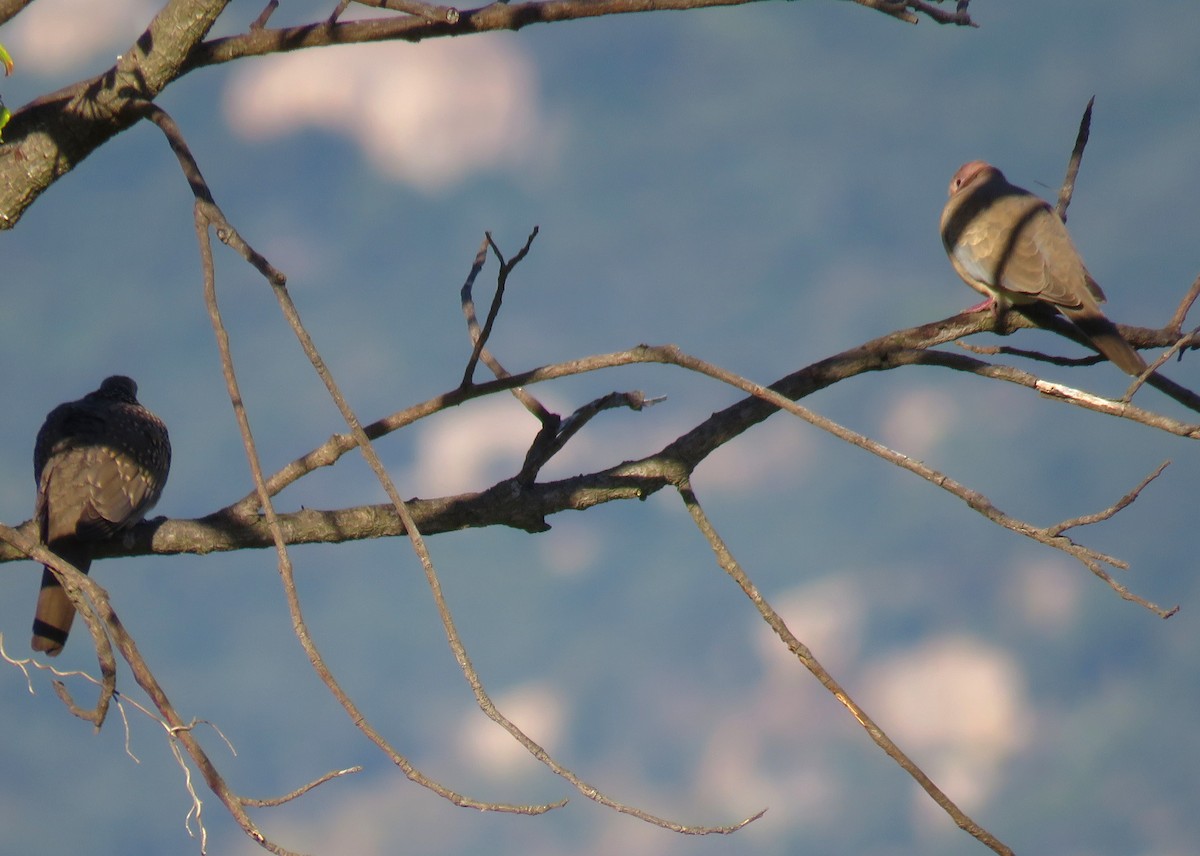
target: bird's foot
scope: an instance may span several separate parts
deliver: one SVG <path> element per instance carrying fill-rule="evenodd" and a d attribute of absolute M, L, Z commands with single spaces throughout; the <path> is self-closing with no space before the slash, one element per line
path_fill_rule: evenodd
<path fill-rule="evenodd" d="M 989 297 L 977 304 L 971 306 L 962 312 L 962 314 L 968 314 L 982 311 L 989 310 L 995 315 L 999 315 L 999 306 L 994 297 Z"/>

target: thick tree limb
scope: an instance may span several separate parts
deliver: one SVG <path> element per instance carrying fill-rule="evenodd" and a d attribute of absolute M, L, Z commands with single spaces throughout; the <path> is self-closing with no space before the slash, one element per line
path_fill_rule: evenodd
<path fill-rule="evenodd" d="M 6 145 L 0 146 L 0 228 L 12 228 L 24 212 L 53 182 L 79 164 L 88 154 L 137 121 L 127 108 L 134 101 L 151 101 L 183 72 L 185 60 L 206 35 L 230 0 L 169 0 L 134 44 L 104 73 L 38 99 L 15 112 L 5 129 Z"/>
<path fill-rule="evenodd" d="M 753 394 L 705 419 L 658 452 L 639 460 L 568 479 L 523 486 L 509 478 L 479 492 L 429 499 L 411 499 L 406 503 L 420 531 L 429 535 L 496 524 L 535 533 L 547 529 L 546 517 L 564 510 L 579 510 L 614 500 L 642 498 L 671 484 L 679 466 L 690 470 L 725 443 L 772 415 L 779 408 Z M 928 347 L 992 327 L 987 313 L 967 313 L 930 324 L 894 332 L 815 363 L 777 381 L 768 388 L 794 400 L 867 371 L 883 371 L 917 363 L 939 365 L 1021 385 L 1045 395 L 1053 388 L 1031 373 Z M 270 537 L 258 512 L 258 499 L 253 493 L 198 520 L 150 520 L 130 530 L 129 547 L 119 543 L 98 545 L 97 558 L 131 555 L 215 552 L 271 546 Z M 373 440 L 471 399 L 513 388 L 617 366 L 663 361 L 663 350 L 641 346 L 630 350 L 570 361 L 451 391 L 363 426 L 364 434 Z M 306 509 L 278 515 L 286 543 L 324 543 L 404 535 L 404 527 L 386 505 L 372 505 L 333 510 Z M 331 465 L 357 446 L 352 436 L 339 433 L 266 479 L 268 493 L 273 497 L 312 470 Z M 1142 408 L 1101 399 L 1104 405 L 1058 396 L 1072 404 L 1134 421 L 1184 438 L 1200 439 L 1200 427 Z M 1135 328 L 1141 341 L 1170 342 L 1170 332 Z M 1005 327 L 1037 326 L 1015 311 L 1003 318 Z M 22 557 L 0 543 L 0 563 Z M 21 530 L 33 532 L 31 520 Z"/>
<path fill-rule="evenodd" d="M 362 21 L 327 20 L 297 27 L 267 29 L 265 24 L 273 9 L 269 4 L 243 34 L 202 42 L 230 0 L 170 0 L 139 38 L 107 71 L 44 96 L 16 110 L 4 131 L 7 144 L 0 145 L 0 230 L 12 228 L 40 194 L 104 143 L 128 128 L 135 119 L 128 108 L 138 102 L 153 101 L 171 82 L 199 68 L 243 58 L 316 47 L 365 42 L 403 40 L 411 41 L 495 31 L 515 31 L 534 23 L 550 23 L 609 15 L 741 5 L 762 0 L 547 0 L 525 3 L 498 3 L 461 13 L 452 8 L 410 4 L 405 10 L 423 12 Z M 964 11 L 949 13 L 922 1 L 855 0 L 861 4 L 901 18 L 912 8 L 942 23 L 972 24 Z M 17 0 L 0 0 L 0 23 L 26 5 Z"/>

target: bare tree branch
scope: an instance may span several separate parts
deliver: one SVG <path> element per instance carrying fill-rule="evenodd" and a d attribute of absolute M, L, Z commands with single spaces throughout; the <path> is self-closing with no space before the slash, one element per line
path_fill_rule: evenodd
<path fill-rule="evenodd" d="M 194 217 L 206 302 L 253 484 L 251 493 L 197 521 L 150 521 L 132 530 L 129 542 L 101 544 L 96 556 L 273 547 L 295 634 L 315 671 L 355 725 L 410 779 L 462 807 L 536 815 L 565 804 L 515 805 L 475 801 L 426 777 L 370 724 L 330 670 L 309 631 L 295 584 L 288 544 L 406 535 L 420 561 L 452 653 L 481 710 L 530 754 L 590 801 L 684 834 L 731 833 L 762 816 L 763 811 L 726 826 L 685 825 L 613 799 L 557 760 L 495 706 L 460 637 L 424 536 L 471 526 L 507 525 L 531 532 L 545 531 L 548 514 L 675 488 L 723 568 L 793 654 L 838 700 L 878 744 L 965 830 L 999 854 L 1012 851 L 966 815 L 868 716 L 787 627 L 729 551 L 691 489 L 690 474 L 710 453 L 781 410 L 932 483 L 989 521 L 1075 558 L 1122 597 L 1165 618 L 1175 614 L 1127 590 L 1108 570 L 1128 568 L 1126 560 L 1074 542 L 1066 532 L 1107 521 L 1132 504 L 1167 465 L 1163 464 L 1107 508 L 1039 527 L 998 509 L 987 496 L 928 466 L 795 402 L 811 393 L 860 374 L 920 363 L 1023 386 L 1047 398 L 1191 439 L 1200 439 L 1200 428 L 1131 401 L 1147 385 L 1200 413 L 1200 395 L 1157 373 L 1174 355 L 1200 347 L 1196 332 L 1183 333 L 1183 321 L 1200 291 L 1199 278 L 1162 330 L 1125 328 L 1136 346 L 1167 349 L 1118 401 L 967 356 L 932 349 L 976 332 L 1042 327 L 1080 342 L 1080 333 L 1070 324 L 1034 309 L 1007 314 L 965 314 L 880 337 L 763 386 L 668 345 L 637 347 L 510 375 L 488 346 L 511 273 L 530 251 L 537 229 L 510 261 L 487 233 L 461 292 L 472 348 L 458 388 L 365 425 L 344 397 L 288 293 L 286 277 L 240 235 L 219 208 L 177 124 L 152 101 L 169 83 L 192 70 L 251 56 L 345 43 L 451 37 L 605 15 L 737 5 L 758 0 L 549 0 L 511 4 L 501 2 L 468 11 L 411 0 L 360 0 L 360 4 L 404 14 L 365 21 L 340 21 L 350 0 L 340 0 L 327 20 L 300 27 L 266 28 L 279 2 L 270 0 L 244 34 L 202 41 L 229 0 L 170 0 L 135 45 L 105 74 L 45 97 L 20 110 L 9 130 L 11 145 L 0 148 L 0 176 L 28 174 L 16 182 L 0 181 L 0 227 L 12 226 L 38 194 L 109 138 L 143 118 L 157 124 L 171 146 L 194 196 Z M 264 472 L 241 393 L 217 294 L 212 232 L 261 274 L 348 428 L 268 478 Z M 524 388 L 536 383 L 636 363 L 661 363 L 697 373 L 747 393 L 741 401 L 707 418 L 652 455 L 563 481 L 538 483 L 543 466 L 596 415 L 619 406 L 637 410 L 655 402 L 638 391 L 608 393 L 580 406 L 564 421 Z M 403 500 L 372 442 L 463 401 L 504 391 L 511 392 L 542 424 L 517 475 L 478 493 L 427 500 Z M 27 557 L 50 565 L 92 632 L 100 667 L 100 697 L 93 711 L 78 707 L 61 681 L 54 689 L 72 712 L 101 726 L 112 699 L 117 698 L 115 646 L 156 708 L 187 783 L 204 850 L 206 831 L 184 751 L 246 834 L 272 853 L 290 853 L 258 832 L 245 808 L 280 805 L 324 782 L 362 768 L 334 771 L 277 799 L 254 799 L 234 794 L 191 733 L 200 720 L 183 721 L 128 636 L 103 588 L 46 550 L 31 521 L 16 529 L 0 526 L 0 561 Z M 357 448 L 390 499 L 385 505 L 280 513 L 274 503 L 281 489 Z M 974 27 L 963 0 L 951 12 L 923 0 L 853 0 L 857 4 L 913 24 L 923 15 L 939 23 Z M 472 291 L 490 248 L 501 265 L 485 324 L 478 323 Z M 1088 103 L 1056 208 L 1064 220 L 1089 132 L 1092 102 Z M 996 348 L 1064 366 L 1096 361 Z M 22 10 L 26 2 L 0 0 L 0 22 Z M 476 384 L 473 375 L 482 360 L 497 379 Z"/>
<path fill-rule="evenodd" d="M 389 497 L 424 568 L 450 647 L 483 712 L 539 760 L 589 799 L 652 824 L 686 834 L 728 833 L 736 831 L 762 814 L 747 818 L 732 826 L 697 826 L 681 824 L 614 800 L 558 762 L 496 708 L 472 664 L 449 611 L 432 560 L 409 511 L 379 459 L 355 414 L 351 411 L 301 321 L 297 310 L 286 291 L 284 277 L 243 241 L 212 200 L 212 196 L 176 124 L 161 109 L 149 104 L 140 105 L 167 136 L 196 195 L 197 234 L 200 242 L 206 301 L 215 331 L 230 398 L 236 414 L 259 498 L 277 553 L 294 630 L 315 671 L 354 722 L 380 748 L 412 779 L 457 805 L 484 810 L 535 815 L 563 805 L 566 801 L 540 806 L 516 806 L 470 800 L 429 779 L 386 743 L 340 686 L 317 649 L 304 621 L 283 533 L 269 495 L 236 379 L 228 338 L 216 301 L 214 268 L 208 236 L 209 227 L 214 227 L 221 239 L 262 272 L 272 286 L 287 320 L 351 429 L 355 439 Z M 507 273 L 524 255 L 524 250 L 513 262 L 502 265 Z"/>
<path fill-rule="evenodd" d="M 546 530 L 545 517 L 558 511 L 587 508 L 598 503 L 645 496 L 671 484 L 670 473 L 680 459 L 692 468 L 717 448 L 773 414 L 777 408 L 753 395 L 709 417 L 655 454 L 627 464 L 560 481 L 523 486 L 508 479 L 480 492 L 406 503 L 421 531 L 435 533 L 476 526 L 505 525 L 531 532 Z M 958 354 L 926 349 L 930 344 L 991 327 L 978 313 L 956 316 L 934 324 L 897 331 L 825 359 L 776 381 L 769 389 L 794 400 L 861 373 L 917 364 L 939 365 L 1013 383 L 1100 412 L 1132 420 L 1184 438 L 1200 439 L 1200 427 L 1129 405 L 1081 395 L 1062 395 L 1060 388 L 1019 369 L 992 365 Z M 132 547 L 110 544 L 100 546 L 97 557 L 157 553 L 200 552 L 269 546 L 272 541 L 258 512 L 259 499 L 253 494 L 202 519 L 143 523 L 129 532 Z M 478 385 L 466 393 L 460 388 L 364 426 L 364 433 L 373 440 L 466 400 L 503 390 L 611 367 L 646 362 L 673 362 L 670 347 L 642 347 L 548 366 Z M 405 534 L 403 523 L 385 506 L 364 506 L 333 511 L 306 509 L 278 517 L 287 543 L 329 542 Z M 334 435 L 324 444 L 286 466 L 266 482 L 271 496 L 315 469 L 331 465 L 357 444 L 351 435 Z M 1008 313 L 1005 323 L 1035 326 L 1015 313 Z M 0 562 L 17 556 L 0 548 Z"/>
<path fill-rule="evenodd" d="M 510 375 L 486 347 L 505 294 L 508 278 L 513 269 L 526 257 L 539 230 L 535 225 L 523 247 L 512 260 L 507 261 L 489 233 L 485 234 L 484 241 L 461 291 L 461 302 L 473 347 L 463 377 L 461 388 L 468 389 L 474 385 L 473 378 L 475 368 L 481 357 L 498 380 Z M 474 282 L 485 260 L 485 253 L 488 246 L 492 249 L 500 265 L 500 270 L 497 276 L 497 286 L 483 328 L 479 326 L 474 307 L 473 290 Z M 519 387 L 513 387 L 512 394 L 545 426 L 552 423 L 556 428 L 559 417 L 551 413 L 538 401 Z"/>
<path fill-rule="evenodd" d="M 189 59 L 188 69 L 233 61 L 240 58 L 339 44 L 396 40 L 415 41 L 474 33 L 517 30 L 536 23 L 549 23 L 603 16 L 662 11 L 681 11 L 704 8 L 742 5 L 763 0 L 535 0 L 523 3 L 493 3 L 471 10 L 461 10 L 456 21 L 448 13 L 442 21 L 441 13 L 343 22 L 327 21 L 300 26 L 256 31 L 212 40 L 199 46 Z M 904 9 L 914 9 L 941 23 L 975 26 L 964 10 L 950 13 L 924 1 L 854 0 L 859 4 L 898 18 L 915 21 L 916 17 Z"/>
<path fill-rule="evenodd" d="M 0 0 L 0 26 L 8 21 L 33 2 L 33 0 Z"/>

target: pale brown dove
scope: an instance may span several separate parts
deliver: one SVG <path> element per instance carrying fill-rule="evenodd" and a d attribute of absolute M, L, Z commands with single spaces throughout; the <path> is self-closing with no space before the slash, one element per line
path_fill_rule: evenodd
<path fill-rule="evenodd" d="M 1147 365 L 1098 307 L 1106 297 L 1085 268 L 1064 224 L 1048 203 L 1028 191 L 1010 184 L 1000 170 L 980 160 L 964 164 L 951 179 L 948 201 L 942 213 L 940 227 L 944 247 L 957 273 L 966 283 L 987 296 L 998 314 L 1013 305 L 1040 301 L 1058 310 L 1075 324 L 1104 356 L 1130 375 L 1141 375 Z"/>
<path fill-rule="evenodd" d="M 169 471 L 171 452 L 167 430 L 162 421 L 137 401 L 137 384 L 126 376 L 110 376 L 97 389 L 78 400 L 62 404 L 51 411 L 37 435 L 34 454 L 35 476 L 38 486 L 35 514 L 42 542 L 81 571 L 88 574 L 95 542 L 110 538 L 139 522 L 159 499 Z M 50 569 L 45 567 L 33 627 L 32 649 L 54 656 L 63 650 L 75 613 L 75 608 Z"/>

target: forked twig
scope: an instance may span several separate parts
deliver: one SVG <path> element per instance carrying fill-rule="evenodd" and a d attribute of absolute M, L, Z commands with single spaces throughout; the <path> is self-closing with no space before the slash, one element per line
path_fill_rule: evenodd
<path fill-rule="evenodd" d="M 1059 534 L 1073 528 L 1093 524 L 1107 520 L 1134 502 L 1145 488 L 1162 474 L 1171 462 L 1164 461 L 1129 492 L 1108 508 L 1095 513 L 1065 520 L 1046 528 L 1051 534 Z M 1117 565 L 1116 560 L 1109 560 L 1110 564 Z"/>
<path fill-rule="evenodd" d="M 526 454 L 522 467 L 515 479 L 518 484 L 527 487 L 534 483 L 540 471 L 565 445 L 574 435 L 603 410 L 622 408 L 638 411 L 666 400 L 665 396 L 647 398 L 639 389 L 628 392 L 613 392 L 592 401 L 578 408 L 566 419 L 552 426 L 548 424 L 538 433 Z"/>
<path fill-rule="evenodd" d="M 477 387 L 472 378 L 478 362 L 481 358 L 499 381 L 512 376 L 487 347 L 505 292 L 509 275 L 527 255 L 539 231 L 535 225 L 521 250 L 508 262 L 488 231 L 459 294 L 473 348 L 459 390 L 466 391 Z M 531 485 L 542 468 L 588 422 L 601 411 L 618 407 L 627 407 L 636 411 L 659 402 L 664 398 L 647 399 L 640 391 L 610 393 L 579 408 L 565 420 L 558 414 L 552 412 L 520 385 L 510 390 L 540 422 L 541 426 L 527 453 L 516 480 L 522 487 Z M 496 290 L 483 328 L 478 323 L 473 295 L 474 283 L 486 260 L 486 251 L 490 246 L 500 265 Z"/>
<path fill-rule="evenodd" d="M 497 378 L 509 377 L 509 373 L 486 347 L 505 294 L 508 278 L 513 269 L 526 257 L 539 230 L 535 225 L 524 246 L 512 259 L 507 261 L 489 233 L 485 233 L 484 241 L 476 255 L 472 268 L 460 292 L 461 302 L 473 348 L 464 371 L 461 387 L 468 390 L 473 384 L 473 376 L 478 363 L 481 358 Z M 476 316 L 473 294 L 474 283 L 486 260 L 486 250 L 490 247 L 500 263 L 496 289 L 484 324 L 481 329 Z M 548 410 L 534 397 L 520 387 L 512 388 L 512 393 L 544 426 L 557 421 L 559 417 Z"/>
<path fill-rule="evenodd" d="M 1124 568 L 1125 563 L 1076 543 L 1050 527 L 1037 527 L 1006 514 L 998 508 L 983 494 L 969 488 L 922 462 L 911 458 L 794 402 L 772 388 L 767 388 L 680 351 L 671 345 L 658 349 L 663 361 L 691 369 L 741 389 L 775 408 L 782 409 L 843 440 L 913 473 L 955 496 L 989 520 L 1026 537 L 1070 555 L 1105 582 L 1122 598 L 1138 604 L 1165 619 L 1176 613 L 1178 607 L 1165 609 L 1128 590 L 1103 569 L 1103 563 Z"/>

